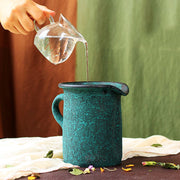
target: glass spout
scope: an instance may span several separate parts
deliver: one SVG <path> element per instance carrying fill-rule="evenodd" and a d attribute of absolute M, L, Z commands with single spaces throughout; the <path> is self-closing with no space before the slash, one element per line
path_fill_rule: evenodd
<path fill-rule="evenodd" d="M 70 38 L 74 38 L 78 40 L 76 41 L 83 41 L 81 42 L 85 41 L 84 37 L 80 34 L 72 24 L 61 14 L 60 13 L 59 22 L 61 24 L 64 29 L 64 33 L 66 33 L 65 37 L 66 36 Z"/>

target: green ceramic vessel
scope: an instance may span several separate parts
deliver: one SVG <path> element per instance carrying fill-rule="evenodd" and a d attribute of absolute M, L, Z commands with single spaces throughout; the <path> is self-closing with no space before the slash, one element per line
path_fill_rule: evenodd
<path fill-rule="evenodd" d="M 91 164 L 95 167 L 105 167 L 117 165 L 121 163 L 122 153 L 122 128 L 121 105 L 121 95 L 127 96 L 129 90 L 127 85 L 123 83 L 111 82 L 91 82 L 74 82 L 62 83 L 58 86 L 63 89 L 64 93 L 56 96 L 52 104 L 52 112 L 55 119 L 62 128 L 63 132 L 63 156 L 64 162 L 71 163 L 82 167 L 86 167 Z M 63 110 L 63 116 L 59 110 L 59 105 L 60 101 L 64 101 Z"/>

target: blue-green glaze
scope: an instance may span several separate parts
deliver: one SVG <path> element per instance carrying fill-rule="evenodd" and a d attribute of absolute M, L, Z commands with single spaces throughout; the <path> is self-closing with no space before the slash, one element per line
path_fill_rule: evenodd
<path fill-rule="evenodd" d="M 70 83 L 62 83 L 58 86 L 64 90 L 64 94 L 57 95 L 52 104 L 52 112 L 56 120 L 63 129 L 63 154 L 64 162 L 71 163 L 82 167 L 86 167 L 91 164 L 97 167 L 104 167 L 117 165 L 121 163 L 122 153 L 122 130 L 121 107 L 121 95 L 127 95 L 129 90 L 127 85 L 122 83 L 106 82 L 74 82 Z M 63 117 L 59 110 L 59 102 L 63 100 L 64 101 L 63 112 Z"/>

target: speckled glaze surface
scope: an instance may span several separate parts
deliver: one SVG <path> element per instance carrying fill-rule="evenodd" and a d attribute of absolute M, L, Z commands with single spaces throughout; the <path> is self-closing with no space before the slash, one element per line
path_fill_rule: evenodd
<path fill-rule="evenodd" d="M 127 85 L 122 83 L 104 82 L 75 82 L 71 83 L 63 83 L 59 84 L 59 88 L 63 88 L 64 93 L 56 96 L 52 104 L 52 112 L 56 120 L 63 129 L 63 157 L 65 162 L 74 164 L 82 167 L 86 167 L 91 164 L 97 167 L 112 166 L 117 165 L 121 163 L 122 153 L 122 130 L 121 107 L 121 95 L 127 95 L 129 91 Z M 63 100 L 64 101 L 63 110 L 63 117 L 59 111 L 59 102 Z"/>

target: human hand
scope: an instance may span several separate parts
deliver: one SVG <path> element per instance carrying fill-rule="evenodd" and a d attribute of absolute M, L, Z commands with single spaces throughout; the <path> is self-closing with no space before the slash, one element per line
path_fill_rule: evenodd
<path fill-rule="evenodd" d="M 48 18 L 55 15 L 55 12 L 51 10 L 44 6 L 38 4 L 31 0 L 0 0 L 0 21 L 4 29 L 8 30 L 13 33 L 17 34 L 21 34 L 25 35 L 34 30 L 34 24 L 33 22 L 34 20 L 40 25 L 44 24 L 46 20 L 46 18 Z"/>

